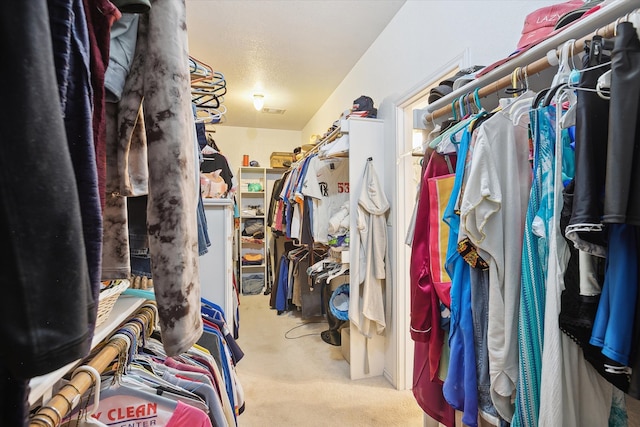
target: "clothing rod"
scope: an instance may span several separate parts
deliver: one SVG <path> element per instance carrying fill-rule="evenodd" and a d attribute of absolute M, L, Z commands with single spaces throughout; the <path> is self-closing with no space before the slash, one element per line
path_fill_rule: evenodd
<path fill-rule="evenodd" d="M 29 427 L 54 427 L 60 425 L 62 421 L 80 401 L 81 396 L 93 386 L 94 380 L 90 373 L 86 371 L 78 371 L 69 382 L 62 386 L 58 392 L 31 417 Z M 101 373 L 121 354 L 126 353 L 129 343 L 122 337 L 112 337 L 99 352 L 84 366 L 91 366 Z M 144 334 L 149 325 L 155 324 L 155 311 L 143 305 L 138 311 L 123 327 L 131 326 L 140 329 L 140 324 L 131 320 L 137 318 L 143 321 L 145 326 Z"/>
<path fill-rule="evenodd" d="M 316 153 L 321 147 L 335 140 L 340 134 L 341 128 L 338 126 L 333 130 L 322 140 L 316 144 L 308 151 L 304 155 L 301 159 L 296 161 L 292 165 L 289 169 L 292 169 L 294 164 L 298 163 L 305 159 L 312 154 Z"/>
<path fill-rule="evenodd" d="M 613 36 L 616 25 L 620 22 L 624 22 L 624 16 L 636 10 L 640 5 L 640 0 L 620 0 L 609 5 L 592 15 L 585 17 L 583 22 L 577 22 L 561 32 L 533 47 L 528 51 L 498 67 L 476 80 L 471 82 L 440 99 L 421 111 L 424 124 L 432 123 L 436 119 L 451 113 L 451 104 L 462 96 L 472 92 L 479 87 L 479 97 L 485 97 L 512 85 L 511 72 L 520 66 L 523 73 L 530 77 L 550 67 L 546 55 L 549 50 L 555 50 L 558 56 L 560 48 L 567 40 L 576 39 L 574 53 L 578 53 L 584 48 L 584 42 L 596 35 L 607 37 Z"/>
<path fill-rule="evenodd" d="M 305 158 L 308 155 L 313 153 L 319 150 L 322 146 L 335 140 L 339 135 L 341 131 L 341 127 L 339 126 L 332 131 L 322 140 L 319 142 L 310 150 L 305 154 Z"/>

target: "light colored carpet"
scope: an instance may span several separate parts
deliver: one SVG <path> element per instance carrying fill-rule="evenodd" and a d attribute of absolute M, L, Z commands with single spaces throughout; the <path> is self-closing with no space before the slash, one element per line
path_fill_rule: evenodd
<path fill-rule="evenodd" d="M 322 323 L 308 323 L 296 328 L 309 320 L 302 320 L 299 314 L 288 313 L 279 315 L 268 307 L 269 297 L 262 295 L 241 296 L 239 344 L 245 353 L 245 357 L 238 363 L 237 372 L 245 392 L 246 404 L 245 412 L 238 418 L 239 427 L 269 427 L 273 426 L 322 427 L 326 426 L 367 427 L 388 426 L 417 427 L 423 425 L 422 412 L 410 391 L 398 391 L 383 377 L 351 381 L 349 377 L 349 368 L 338 347 L 324 343 L 320 337 L 320 332 L 328 328 L 327 323 L 320 318 L 310 320 Z M 285 334 L 291 338 L 309 334 L 298 339 L 286 339 Z"/>

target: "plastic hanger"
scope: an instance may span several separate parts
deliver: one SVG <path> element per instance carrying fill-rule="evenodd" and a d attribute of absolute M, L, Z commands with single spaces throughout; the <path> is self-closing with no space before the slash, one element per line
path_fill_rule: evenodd
<path fill-rule="evenodd" d="M 77 374 L 81 372 L 85 372 L 89 374 L 92 378 L 93 382 L 93 386 L 95 387 L 94 394 L 94 403 L 90 411 L 85 412 L 85 417 L 89 417 L 95 412 L 99 405 L 100 398 L 101 378 L 100 374 L 94 367 L 87 365 L 82 365 L 75 369 L 71 376 L 72 380 Z"/>
<path fill-rule="evenodd" d="M 155 389 L 131 377 L 124 376 L 117 381 L 114 377 L 108 378 L 102 383 L 101 394 L 103 398 L 115 396 L 128 396 L 134 399 L 139 399 L 146 402 L 152 402 L 170 410 L 174 410 L 177 406 L 177 400 L 166 397 L 168 395 L 161 395 L 157 394 Z"/>
<path fill-rule="evenodd" d="M 612 70 L 608 70 L 599 77 L 597 81 L 596 87 L 596 91 L 599 97 L 608 101 L 610 98 L 611 78 Z"/>
<path fill-rule="evenodd" d="M 466 110 L 468 111 L 468 115 L 470 116 L 478 113 L 478 111 L 474 111 L 474 104 L 471 99 L 472 95 L 471 93 L 467 93 L 465 96 L 465 100 Z"/>
<path fill-rule="evenodd" d="M 200 108 L 196 111 L 195 122 L 198 123 L 220 123 L 227 111 L 226 106 L 220 104 L 220 108 Z"/>
<path fill-rule="evenodd" d="M 550 88 L 544 89 L 537 94 L 533 99 L 531 106 L 532 109 L 537 109 L 540 105 L 540 104 L 544 99 L 544 98 L 549 91 L 550 89 L 548 89 Z"/>
<path fill-rule="evenodd" d="M 213 72 L 207 79 L 203 80 L 192 80 L 191 85 L 192 89 L 217 90 L 226 87 L 226 80 L 223 74 L 218 72 Z"/>
<path fill-rule="evenodd" d="M 530 101 L 533 96 L 534 98 L 534 92 L 529 90 L 529 82 L 526 68 L 518 70 L 518 79 L 523 83 L 522 88 L 526 90 L 519 95 L 517 99 L 513 100 L 508 107 L 508 113 L 514 125 L 518 125 L 523 117 L 529 118 L 529 113 L 532 108 Z"/>
<path fill-rule="evenodd" d="M 542 106 L 547 107 L 545 106 L 549 106 L 555 97 L 559 89 L 566 87 L 570 86 L 569 85 L 568 83 L 562 83 L 558 85 L 549 89 L 545 95 L 543 100 L 542 101 Z"/>
<path fill-rule="evenodd" d="M 326 278 L 333 272 L 338 270 L 336 269 L 339 269 L 341 264 L 336 262 L 331 262 L 326 265 L 326 269 L 315 277 L 319 280 L 326 280 Z"/>
<path fill-rule="evenodd" d="M 429 147 L 433 149 L 437 149 L 437 148 L 444 138 L 449 138 L 452 132 L 456 132 L 468 124 L 468 119 L 463 121 L 453 122 L 452 126 L 441 132 L 441 134 L 435 138 L 429 143 Z M 457 120 L 457 115 L 456 118 Z"/>
<path fill-rule="evenodd" d="M 576 68 L 575 63 L 573 59 L 574 55 L 575 39 L 570 39 L 564 43 L 560 49 L 560 56 L 558 66 L 558 70 L 551 83 L 551 87 L 554 87 L 562 83 L 568 83 L 571 74 Z"/>
<path fill-rule="evenodd" d="M 134 343 L 131 339 L 131 336 L 123 332 L 128 328 L 121 328 L 112 338 L 118 337 L 124 340 L 126 344 L 120 357 L 126 357 L 126 361 L 121 361 L 118 372 L 115 372 L 111 378 L 101 384 L 101 391 L 102 397 L 121 396 L 121 395 L 128 396 L 149 402 L 156 403 L 167 409 L 172 410 L 177 406 L 177 401 L 158 395 L 154 389 L 123 374 L 128 365 L 128 361 L 132 359 L 129 354 Z"/>
<path fill-rule="evenodd" d="M 464 108 L 464 95 L 463 95 L 458 98 L 458 106 L 460 110 L 460 119 L 463 120 L 463 119 L 467 114 L 467 113 Z"/>
<path fill-rule="evenodd" d="M 579 70 L 577 70 L 574 59 L 575 39 L 569 39 L 560 47 L 560 58 L 558 58 L 558 70 L 552 81 L 550 88 L 545 89 L 539 92 L 532 104 L 533 109 L 539 108 L 541 105 L 549 105 L 550 101 L 555 97 L 559 89 L 563 87 L 573 79 L 579 78 Z"/>
<path fill-rule="evenodd" d="M 137 380 L 141 383 L 149 386 L 155 390 L 157 394 L 161 394 L 166 397 L 170 397 L 174 400 L 180 400 L 186 403 L 194 402 L 197 405 L 204 410 L 206 407 L 206 404 L 203 409 L 201 403 L 203 403 L 197 395 L 191 392 L 173 384 L 151 373 L 142 367 L 131 365 L 128 374 L 128 378 L 132 378 Z"/>
<path fill-rule="evenodd" d="M 439 153 L 449 153 L 457 151 L 457 146 L 460 142 L 458 136 L 466 127 L 470 121 L 472 112 L 470 106 L 465 110 L 463 109 L 463 105 L 469 105 L 465 99 L 466 96 L 467 100 L 470 94 L 466 94 L 461 96 L 458 100 L 459 103 L 461 116 L 462 118 L 460 122 L 461 126 L 457 126 L 455 130 L 453 130 L 448 134 L 448 138 L 443 138 L 436 148 Z M 445 141 L 450 142 L 454 147 L 453 149 L 449 149 L 448 145 Z"/>
<path fill-rule="evenodd" d="M 512 87 L 505 90 L 506 93 L 512 95 L 513 98 L 517 98 L 521 94 L 527 91 L 529 89 L 524 85 L 520 85 L 517 83 L 523 83 L 521 76 L 521 67 L 516 67 L 511 75 L 512 83 Z"/>
<path fill-rule="evenodd" d="M 473 96 L 474 94 L 474 102 L 479 111 L 480 112 L 484 111 L 484 109 L 481 104 L 479 94 L 479 88 L 476 88 L 474 91 Z"/>
<path fill-rule="evenodd" d="M 311 274 L 313 272 L 318 272 L 324 269 L 325 265 L 332 261 L 328 259 L 323 259 L 319 261 L 318 261 L 311 266 L 307 269 L 307 274 Z"/>
<path fill-rule="evenodd" d="M 568 101 L 569 107 L 565 113 L 562 116 L 559 124 L 562 129 L 567 129 L 575 125 L 576 112 L 577 104 L 577 97 L 574 91 L 565 86 L 565 87 L 560 89 L 556 95 L 556 103 L 563 103 Z"/>
<path fill-rule="evenodd" d="M 213 74 L 212 68 L 203 62 L 189 55 L 189 66 L 192 82 L 197 81 L 203 80 L 209 77 Z"/>
<path fill-rule="evenodd" d="M 328 283 L 332 280 L 348 272 L 349 270 L 349 264 L 341 264 L 340 268 L 336 271 L 329 274 L 326 280 L 327 284 Z"/>
<path fill-rule="evenodd" d="M 456 100 L 454 99 L 452 102 L 451 106 L 453 119 L 454 122 L 458 120 L 455 105 Z"/>

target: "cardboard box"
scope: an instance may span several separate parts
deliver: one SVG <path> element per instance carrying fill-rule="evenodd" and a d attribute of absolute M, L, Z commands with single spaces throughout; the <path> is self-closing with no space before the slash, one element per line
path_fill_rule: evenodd
<path fill-rule="evenodd" d="M 295 157 L 294 153 L 290 152 L 273 152 L 270 157 L 270 167 L 273 168 L 284 168 L 284 169 L 288 168 L 293 161 L 295 161 Z M 285 162 L 289 162 L 289 163 L 285 165 Z"/>

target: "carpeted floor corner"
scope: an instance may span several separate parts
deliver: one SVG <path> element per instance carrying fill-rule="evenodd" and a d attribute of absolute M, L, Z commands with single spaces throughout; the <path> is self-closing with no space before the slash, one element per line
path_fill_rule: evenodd
<path fill-rule="evenodd" d="M 383 377 L 351 381 L 349 377 L 349 368 L 338 347 L 327 344 L 320 339 L 320 332 L 327 329 L 327 323 L 320 318 L 302 320 L 299 314 L 289 313 L 279 315 L 268 307 L 269 297 L 261 295 L 241 296 L 239 344 L 245 353 L 245 357 L 238 363 L 237 370 L 245 394 L 246 406 L 244 413 L 238 417 L 239 427 L 269 427 L 273 426 L 322 427 L 327 426 L 358 427 L 423 426 L 422 412 L 410 391 L 398 391 Z"/>

